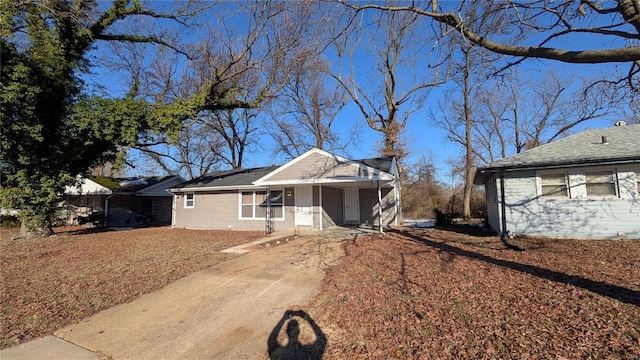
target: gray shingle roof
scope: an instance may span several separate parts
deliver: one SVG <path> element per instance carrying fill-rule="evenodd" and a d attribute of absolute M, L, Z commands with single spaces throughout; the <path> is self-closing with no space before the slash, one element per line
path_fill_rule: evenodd
<path fill-rule="evenodd" d="M 393 157 L 389 156 L 391 157 L 383 157 L 366 159 L 356 160 L 357 161 L 362 163 L 367 166 L 387 172 L 391 172 L 390 171 L 393 159 Z"/>
<path fill-rule="evenodd" d="M 547 167 L 552 166 L 592 164 L 627 161 L 640 161 L 640 124 L 587 130 L 571 136 L 531 149 L 519 154 L 496 161 L 479 168 L 476 173 L 476 183 L 483 178 L 482 174 L 503 170 Z M 607 138 L 607 144 L 602 143 L 603 137 Z"/>
<path fill-rule="evenodd" d="M 215 171 L 206 175 L 194 179 L 175 186 L 174 188 L 201 188 L 216 187 L 239 186 L 244 186 L 251 185 L 256 180 L 275 170 L 279 166 L 269 166 L 256 168 Z"/>
<path fill-rule="evenodd" d="M 253 182 L 259 179 L 280 167 L 281 166 L 270 166 L 268 167 L 262 167 L 247 169 L 242 169 L 215 171 L 208 174 L 180 184 L 173 187 L 175 189 L 189 189 L 204 188 L 231 187 L 252 186 Z M 377 169 L 387 172 L 389 172 L 392 164 L 393 157 L 386 157 L 384 158 L 376 158 L 356 160 L 356 161 Z"/>

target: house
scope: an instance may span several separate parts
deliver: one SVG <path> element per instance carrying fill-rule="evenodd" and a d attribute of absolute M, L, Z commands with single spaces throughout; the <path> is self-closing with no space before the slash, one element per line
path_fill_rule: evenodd
<path fill-rule="evenodd" d="M 160 224 L 171 224 L 173 195 L 165 189 L 186 181 L 181 176 L 166 176 L 123 178 L 98 177 L 80 178 L 78 186 L 70 186 L 66 188 L 65 193 L 67 221 L 74 222 L 82 218 L 87 218 L 93 214 L 103 214 L 106 221 L 106 226 L 138 226 L 149 223 Z"/>
<path fill-rule="evenodd" d="M 576 238 L 627 238 L 640 239 L 640 125 L 625 125 L 620 121 L 616 127 L 588 130 L 492 163 L 477 169 L 473 183 L 485 186 L 487 204 L 488 224 L 497 232 L 541 236 Z"/>
<path fill-rule="evenodd" d="M 181 184 L 170 189 L 174 196 L 174 207 L 173 226 L 181 228 L 208 229 L 264 230 L 268 233 L 277 230 L 302 228 L 320 230 L 337 225 L 349 224 L 358 225 L 367 224 L 382 231 L 384 227 L 401 224 L 400 187 L 397 166 L 394 157 L 357 160 L 351 160 L 314 148 L 283 165 L 215 172 Z"/>

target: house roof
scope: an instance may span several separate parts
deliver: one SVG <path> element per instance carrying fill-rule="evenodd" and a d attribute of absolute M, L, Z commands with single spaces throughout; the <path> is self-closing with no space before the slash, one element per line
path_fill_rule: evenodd
<path fill-rule="evenodd" d="M 640 162 L 640 124 L 588 130 L 526 151 L 522 153 L 493 162 L 477 169 L 474 180 L 476 184 L 483 184 L 493 172 L 508 171 L 522 169 L 569 167 L 588 165 L 631 162 Z"/>
<path fill-rule="evenodd" d="M 382 157 L 366 159 L 356 160 L 355 161 L 362 163 L 367 166 L 381 170 L 387 172 L 391 172 L 394 157 L 390 156 L 388 157 Z"/>
<path fill-rule="evenodd" d="M 367 167 L 382 171 L 386 173 L 390 173 L 393 166 L 393 157 L 363 159 L 354 161 L 331 154 L 319 149 L 313 149 L 284 165 L 230 170 L 216 171 L 172 187 L 171 191 L 176 192 L 188 190 L 206 190 L 229 189 L 245 188 L 270 185 L 270 182 L 262 183 L 261 180 L 274 174 L 280 172 L 288 166 L 311 154 L 323 154 L 337 160 L 351 164 Z"/>
<path fill-rule="evenodd" d="M 116 178 L 100 176 L 88 178 L 92 181 L 109 189 L 114 193 L 134 193 L 153 186 L 169 179 L 177 177 L 176 175 L 171 175 L 167 176 L 137 177 L 130 177 Z"/>
<path fill-rule="evenodd" d="M 174 187 L 174 189 L 209 188 L 225 187 L 248 186 L 252 186 L 254 181 L 262 177 L 278 168 L 278 166 L 269 166 L 267 167 L 262 167 L 246 169 L 240 169 L 215 171 L 208 174 L 180 184 Z"/>

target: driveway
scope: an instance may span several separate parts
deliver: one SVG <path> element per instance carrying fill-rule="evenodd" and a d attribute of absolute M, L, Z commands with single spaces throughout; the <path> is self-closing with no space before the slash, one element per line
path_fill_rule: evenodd
<path fill-rule="evenodd" d="M 244 255 L 207 270 L 196 273 L 181 279 L 156 292 L 145 295 L 135 301 L 105 310 L 80 323 L 66 327 L 56 332 L 56 336 L 107 358 L 122 359 L 256 359 L 267 358 L 267 339 L 276 326 L 283 325 L 281 321 L 286 311 L 307 303 L 319 292 L 325 270 L 343 256 L 342 240 L 367 233 L 351 229 L 338 229 L 327 236 L 312 235 L 280 240 L 281 244 L 267 247 Z"/>

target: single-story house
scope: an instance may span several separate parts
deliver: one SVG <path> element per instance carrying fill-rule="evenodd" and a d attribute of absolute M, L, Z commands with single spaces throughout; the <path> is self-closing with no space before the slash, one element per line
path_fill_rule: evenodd
<path fill-rule="evenodd" d="M 575 238 L 625 238 L 640 239 L 640 124 L 629 126 L 620 121 L 616 127 L 588 130 L 486 165 L 477 169 L 473 183 L 485 186 L 487 204 L 488 224 L 497 232 L 541 236 Z"/>
<path fill-rule="evenodd" d="M 150 223 L 167 225 L 171 223 L 173 195 L 166 190 L 185 181 L 182 177 L 174 175 L 166 176 L 115 178 L 98 176 L 89 178 L 80 178 L 77 186 L 70 186 L 66 188 L 65 193 L 67 221 L 73 222 L 82 217 L 88 217 L 92 214 L 102 214 L 106 220 L 106 226 L 138 226 Z"/>
<path fill-rule="evenodd" d="M 278 230 L 302 228 L 320 230 L 333 226 L 347 224 L 360 225 L 367 224 L 382 231 L 384 227 L 400 224 L 402 219 L 400 201 L 401 190 L 396 162 L 393 157 L 352 160 L 314 148 L 283 165 L 215 172 L 181 184 L 168 190 L 174 193 L 174 206 L 173 227 L 197 229 L 217 229 L 264 230 L 268 233 Z"/>

